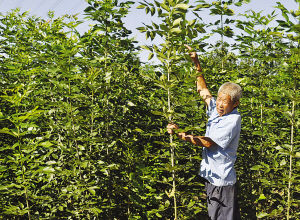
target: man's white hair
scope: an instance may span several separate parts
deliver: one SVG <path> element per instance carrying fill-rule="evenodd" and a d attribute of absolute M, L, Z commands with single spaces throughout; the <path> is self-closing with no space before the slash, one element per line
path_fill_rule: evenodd
<path fill-rule="evenodd" d="M 230 95 L 232 101 L 234 102 L 239 101 L 242 95 L 242 90 L 241 88 L 238 84 L 230 82 L 227 82 L 220 86 L 220 87 L 218 91 L 218 95 L 219 93 L 223 93 L 229 95 Z"/>

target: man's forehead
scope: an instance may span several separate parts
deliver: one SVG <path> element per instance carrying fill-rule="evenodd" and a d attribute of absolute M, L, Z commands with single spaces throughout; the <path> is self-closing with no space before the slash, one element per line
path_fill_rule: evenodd
<path fill-rule="evenodd" d="M 218 94 L 217 98 L 220 99 L 231 99 L 231 96 L 229 94 L 222 92 L 218 93 Z"/>

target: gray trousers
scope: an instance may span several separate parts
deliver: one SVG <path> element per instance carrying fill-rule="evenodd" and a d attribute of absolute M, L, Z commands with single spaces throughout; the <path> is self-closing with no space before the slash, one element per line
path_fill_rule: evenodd
<path fill-rule="evenodd" d="M 215 186 L 206 181 L 205 183 L 205 187 L 207 196 L 208 214 L 210 219 L 213 220 L 239 220 L 241 219 L 237 198 L 237 188 L 236 184 L 228 186 Z"/>

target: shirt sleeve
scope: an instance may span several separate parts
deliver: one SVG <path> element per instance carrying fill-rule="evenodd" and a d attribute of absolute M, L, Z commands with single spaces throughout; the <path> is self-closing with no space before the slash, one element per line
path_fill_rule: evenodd
<path fill-rule="evenodd" d="M 216 107 L 216 101 L 214 97 L 213 96 L 210 100 L 210 102 L 208 106 L 207 112 L 207 116 L 209 117 L 213 114 L 212 113 Z"/>
<path fill-rule="evenodd" d="M 215 130 L 208 135 L 217 145 L 224 149 L 229 146 L 232 140 L 240 133 L 241 123 L 241 118 L 240 116 L 237 116 L 233 117 L 229 117 L 225 119 L 219 121 Z"/>

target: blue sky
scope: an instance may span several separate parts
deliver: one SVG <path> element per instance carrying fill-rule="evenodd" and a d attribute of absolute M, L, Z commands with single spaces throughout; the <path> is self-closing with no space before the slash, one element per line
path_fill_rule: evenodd
<path fill-rule="evenodd" d="M 83 19 L 84 18 L 83 11 L 88 5 L 84 0 L 0 0 L 0 12 L 4 14 L 12 9 L 19 7 L 22 11 L 30 11 L 30 15 L 34 15 L 46 18 L 49 10 L 54 11 L 56 16 L 60 16 L 66 14 L 73 14 L 80 13 L 79 17 Z M 149 23 L 152 21 L 156 22 L 155 18 L 149 16 L 145 16 L 144 10 L 140 10 L 136 9 L 139 1 L 136 1 L 136 4 L 132 7 L 131 11 L 125 19 L 124 21 L 127 28 L 133 31 L 133 37 L 141 44 L 151 44 L 151 42 L 146 40 L 144 34 L 140 33 L 136 30 L 136 28 L 144 25 L 141 23 Z M 257 12 L 263 10 L 263 13 L 270 13 L 274 10 L 274 7 L 278 1 L 282 3 L 287 9 L 292 10 L 299 9 L 299 4 L 294 0 L 250 0 L 252 1 L 248 4 L 243 5 L 245 6 L 233 8 L 237 17 L 239 13 L 243 13 L 246 11 L 251 9 Z M 86 22 L 79 26 L 79 31 L 83 32 L 89 29 L 90 22 Z M 200 12 L 202 17 L 206 18 L 215 19 L 211 16 L 208 16 L 208 12 Z M 142 59 L 142 60 L 146 61 L 143 57 L 147 57 L 147 53 L 142 53 Z M 195 0 L 190 0 L 190 5 L 197 1 Z M 214 0 L 207 0 L 207 2 L 211 2 Z M 207 19 L 205 22 L 208 23 Z"/>

